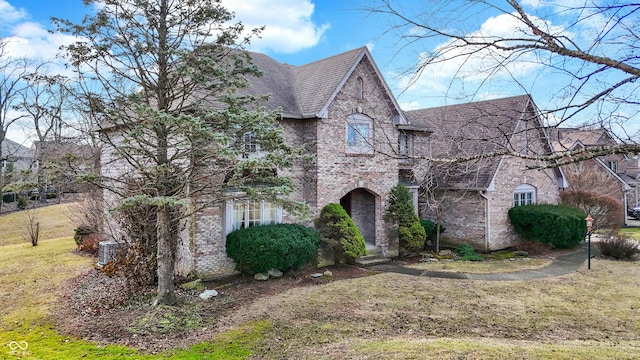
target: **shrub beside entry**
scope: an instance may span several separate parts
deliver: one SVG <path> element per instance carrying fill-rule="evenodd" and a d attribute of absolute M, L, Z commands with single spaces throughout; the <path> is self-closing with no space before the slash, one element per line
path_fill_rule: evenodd
<path fill-rule="evenodd" d="M 367 254 L 365 240 L 358 228 L 341 205 L 334 203 L 329 203 L 321 211 L 319 218 L 315 220 L 315 226 L 322 242 L 326 247 L 332 251 L 335 263 L 337 264 L 343 261 L 349 262 L 353 262 L 359 257 Z"/>

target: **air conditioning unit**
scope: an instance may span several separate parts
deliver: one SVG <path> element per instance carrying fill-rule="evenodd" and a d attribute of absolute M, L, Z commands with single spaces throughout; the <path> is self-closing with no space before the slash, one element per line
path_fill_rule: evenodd
<path fill-rule="evenodd" d="M 99 242 L 98 257 L 98 265 L 106 265 L 109 261 L 113 261 L 115 259 L 117 252 L 121 245 L 121 244 L 113 240 L 103 241 Z"/>

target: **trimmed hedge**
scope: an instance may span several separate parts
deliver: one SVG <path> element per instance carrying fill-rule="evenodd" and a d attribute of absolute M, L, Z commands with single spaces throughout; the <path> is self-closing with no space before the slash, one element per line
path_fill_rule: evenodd
<path fill-rule="evenodd" d="M 527 205 L 513 207 L 508 212 L 509 218 L 516 231 L 528 240 L 535 240 L 549 244 L 556 248 L 568 248 L 575 247 L 583 241 L 586 231 L 585 212 L 576 208 L 564 205 Z"/>
<path fill-rule="evenodd" d="M 227 255 L 235 261 L 237 270 L 243 273 L 265 273 L 272 269 L 284 271 L 301 268 L 313 260 L 316 256 L 319 239 L 317 232 L 313 229 L 297 224 L 275 224 L 245 228 L 237 230 L 227 235 L 226 248 Z"/>

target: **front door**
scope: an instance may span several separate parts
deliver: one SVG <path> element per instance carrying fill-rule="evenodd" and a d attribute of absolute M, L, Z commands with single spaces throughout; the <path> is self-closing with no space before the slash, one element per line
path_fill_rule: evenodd
<path fill-rule="evenodd" d="M 376 240 L 376 209 L 375 196 L 363 188 L 360 188 L 353 190 L 340 199 L 340 203 L 354 222 L 362 234 L 367 244 L 375 246 Z"/>

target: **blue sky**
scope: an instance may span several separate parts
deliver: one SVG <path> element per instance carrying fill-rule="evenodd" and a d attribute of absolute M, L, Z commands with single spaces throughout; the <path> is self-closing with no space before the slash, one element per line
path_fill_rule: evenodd
<path fill-rule="evenodd" d="M 416 64 L 421 56 L 443 44 L 444 40 L 424 40 L 410 46 L 402 46 L 397 33 L 387 31 L 392 18 L 372 15 L 363 9 L 377 0 L 223 0 L 223 5 L 236 13 L 236 19 L 241 21 L 248 27 L 267 26 L 262 38 L 253 41 L 251 50 L 263 52 L 281 62 L 300 65 L 363 46 L 368 46 L 385 79 L 405 110 L 457 103 L 463 101 L 489 99 L 530 93 L 540 108 L 552 107 L 557 89 L 563 87 L 563 79 L 544 73 L 542 67 L 527 59 L 491 76 L 490 82 L 478 69 L 486 65 L 482 60 L 467 60 L 465 64 L 453 61 L 431 67 L 412 82 L 409 88 L 411 67 Z M 15 36 L 13 51 L 16 55 L 44 58 L 54 57 L 58 47 L 69 41 L 66 37 L 49 33 L 51 16 L 60 17 L 79 22 L 88 10 L 80 0 L 0 0 L 0 37 Z M 497 13 L 484 12 L 466 18 L 464 26 L 470 33 L 497 34 L 512 33 L 517 25 Z M 522 0 L 526 10 L 540 12 L 551 11 L 555 5 L 553 0 Z M 395 2 L 411 13 L 430 3 L 423 0 L 404 0 Z M 568 21 L 556 13 L 549 26 L 561 28 Z M 518 78 L 519 84 L 512 80 L 513 73 Z M 403 29 L 409 33 L 413 29 Z"/>

